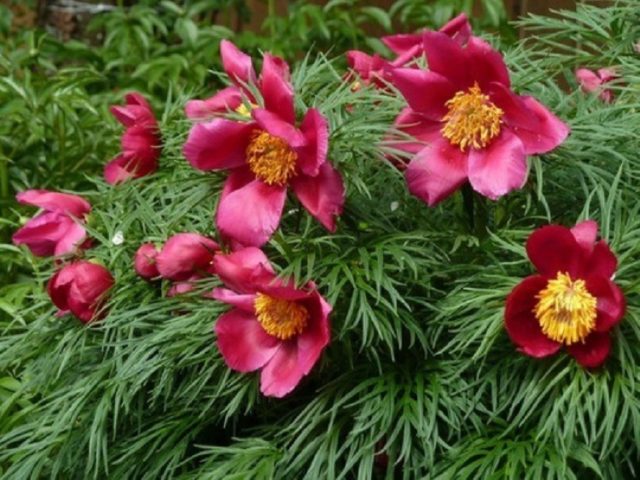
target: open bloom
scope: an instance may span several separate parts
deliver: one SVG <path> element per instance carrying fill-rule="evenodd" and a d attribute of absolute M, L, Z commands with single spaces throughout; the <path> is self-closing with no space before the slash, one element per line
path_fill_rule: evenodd
<path fill-rule="evenodd" d="M 222 191 L 216 214 L 216 224 L 222 235 L 241 245 L 259 246 L 267 242 L 279 224 L 289 185 L 306 209 L 330 231 L 335 231 L 335 217 L 341 213 L 344 201 L 344 188 L 341 176 L 327 160 L 329 132 L 327 122 L 320 112 L 312 108 L 307 111 L 300 125 L 296 125 L 293 92 L 286 63 L 265 53 L 262 71 L 258 82 L 263 98 L 265 108 L 242 105 L 245 109 L 240 120 L 221 117 L 193 125 L 184 149 L 184 155 L 193 167 L 202 170 L 230 170 L 229 175 Z"/>
<path fill-rule="evenodd" d="M 424 34 L 430 30 L 424 30 L 414 34 L 399 34 L 382 37 L 382 42 L 398 56 L 392 60 L 386 60 L 377 54 L 372 55 L 356 50 L 351 50 L 346 53 L 347 61 L 350 68 L 358 74 L 359 80 L 354 81 L 352 88 L 354 91 L 360 88 L 361 82 L 367 85 L 372 84 L 379 88 L 385 88 L 392 80 L 391 71 L 398 67 L 411 65 L 415 60 L 424 56 Z M 459 15 L 443 26 L 439 31 L 463 45 L 470 39 L 472 31 L 467 17 L 464 13 Z M 351 76 L 347 76 L 347 80 L 351 80 Z"/>
<path fill-rule="evenodd" d="M 169 238 L 155 258 L 157 270 L 162 277 L 174 281 L 183 281 L 213 274 L 213 261 L 215 253 L 219 250 L 218 244 L 210 238 L 194 233 L 179 233 Z"/>
<path fill-rule="evenodd" d="M 155 245 L 151 243 L 144 243 L 138 249 L 134 257 L 134 268 L 137 274 L 141 277 L 148 280 L 160 276 L 156 262 L 156 258 L 159 252 Z"/>
<path fill-rule="evenodd" d="M 114 285 L 114 279 L 108 270 L 102 266 L 88 261 L 77 261 L 66 265 L 49 280 L 47 287 L 49 295 L 53 302 L 60 310 L 60 314 L 65 314 L 70 312 L 85 324 L 96 319 L 105 300 L 105 294 Z"/>
<path fill-rule="evenodd" d="M 617 265 L 617 259 L 604 241 L 596 241 L 598 225 L 593 221 L 584 221 L 571 229 L 554 225 L 542 227 L 531 234 L 527 242 L 528 256 L 538 271 L 536 275 L 529 276 L 513 289 L 507 299 L 505 313 L 505 326 L 510 337 L 523 353 L 538 358 L 554 354 L 564 347 L 583 366 L 593 368 L 602 364 L 608 356 L 611 346 L 609 331 L 621 320 L 625 311 L 625 300 L 622 290 L 612 281 Z"/>
<path fill-rule="evenodd" d="M 395 125 L 415 137 L 417 142 L 406 147 L 411 153 L 416 152 L 405 173 L 410 191 L 430 205 L 438 203 L 468 181 L 477 192 L 492 199 L 496 199 L 525 184 L 528 172 L 526 156 L 548 152 L 562 143 L 569 133 L 569 127 L 532 97 L 515 95 L 511 90 L 509 74 L 501 55 L 486 42 L 476 37 L 471 37 L 464 48 L 444 33 L 426 31 L 422 36 L 430 70 L 400 68 L 393 71 L 394 84 L 407 100 L 409 107 L 402 112 Z"/>
<path fill-rule="evenodd" d="M 227 288 L 216 288 L 213 293 L 213 298 L 231 305 L 232 309 L 218 318 L 215 327 L 218 347 L 227 365 L 236 371 L 247 372 L 261 369 L 261 390 L 264 395 L 281 397 L 292 391 L 304 376 L 308 374 L 329 342 L 330 336 L 329 316 L 331 307 L 318 292 L 314 284 L 310 283 L 301 288 L 296 288 L 292 283 L 278 279 L 268 260 L 262 251 L 253 246 L 227 255 L 217 255 L 214 261 L 216 272 Z"/>
<path fill-rule="evenodd" d="M 581 68 L 576 71 L 575 76 L 583 91 L 589 93 L 597 93 L 602 101 L 609 103 L 613 102 L 614 96 L 612 90 L 604 87 L 605 85 L 613 81 L 619 77 L 618 73 L 612 68 L 603 68 L 599 69 L 595 72 L 585 68 Z"/>
<path fill-rule="evenodd" d="M 156 171 L 158 167 L 158 161 L 161 151 L 161 142 L 157 122 L 150 105 L 139 93 L 130 93 L 125 96 L 126 106 L 112 106 L 111 111 L 118 121 L 124 125 L 126 129 L 121 139 L 122 152 L 105 166 L 104 173 L 105 180 L 111 185 L 132 178 L 139 178 L 150 174 Z"/>
<path fill-rule="evenodd" d="M 63 255 L 72 252 L 86 241 L 86 231 L 83 225 L 86 215 L 91 211 L 91 205 L 84 199 L 76 195 L 40 190 L 28 190 L 17 194 L 16 198 L 19 203 L 41 207 L 43 211 L 30 220 L 12 236 L 13 243 L 17 245 L 24 244 L 37 256 Z"/>

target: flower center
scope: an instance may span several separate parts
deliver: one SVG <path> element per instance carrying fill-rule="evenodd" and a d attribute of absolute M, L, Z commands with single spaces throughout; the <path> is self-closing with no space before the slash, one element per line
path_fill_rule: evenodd
<path fill-rule="evenodd" d="M 297 155 L 285 141 L 264 131 L 254 131 L 246 151 L 247 161 L 250 169 L 258 179 L 269 185 L 285 185 L 291 177 L 295 175 Z"/>
<path fill-rule="evenodd" d="M 537 296 L 538 302 L 534 310 L 535 316 L 538 320 L 544 334 L 551 339 L 566 345 L 570 345 L 584 340 L 587 335 L 595 328 L 597 299 L 587 290 L 584 279 L 572 280 L 568 274 L 559 272 L 555 279 L 549 280 L 546 287 Z"/>
<path fill-rule="evenodd" d="M 309 313 L 305 307 L 295 302 L 271 297 L 262 293 L 258 293 L 254 303 L 257 319 L 265 331 L 269 334 L 282 340 L 286 340 L 303 332 L 308 324 Z"/>
<path fill-rule="evenodd" d="M 501 118 L 504 112 L 490 101 L 488 96 L 482 93 L 477 83 L 476 83 L 466 91 L 458 91 L 446 104 L 448 112 L 443 118 L 445 124 L 441 131 L 442 135 L 453 145 L 458 146 L 463 151 L 470 147 L 476 149 L 483 148 L 500 133 Z"/>

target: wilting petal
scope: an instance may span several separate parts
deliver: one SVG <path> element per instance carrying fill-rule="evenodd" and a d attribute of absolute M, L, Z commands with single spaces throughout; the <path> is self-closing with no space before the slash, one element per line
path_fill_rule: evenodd
<path fill-rule="evenodd" d="M 526 278 L 514 288 L 507 298 L 505 310 L 505 326 L 509 336 L 522 352 L 530 356 L 538 358 L 549 356 L 557 352 L 562 345 L 544 335 L 538 321 L 535 317 L 533 311 L 537 303 L 536 295 L 547 286 L 547 281 L 543 276 L 535 275 Z"/>
<path fill-rule="evenodd" d="M 307 111 L 300 127 L 300 130 L 306 139 L 305 146 L 296 149 L 298 157 L 297 166 L 305 175 L 313 176 L 318 175 L 320 166 L 324 164 L 327 158 L 329 133 L 328 126 L 326 119 L 318 110 L 312 108 Z"/>
<path fill-rule="evenodd" d="M 251 57 L 240 50 L 231 42 L 227 40 L 222 40 L 220 44 L 220 53 L 224 69 L 234 83 L 241 84 L 255 83 L 256 79 L 255 73 L 253 69 Z"/>
<path fill-rule="evenodd" d="M 501 135 L 492 141 L 486 148 L 479 150 L 471 149 L 469 155 L 468 172 L 469 180 L 474 190 L 494 201 L 515 189 L 521 188 L 526 182 L 528 172 L 526 158 L 523 145 L 519 138 L 507 129 L 503 129 Z"/>
<path fill-rule="evenodd" d="M 214 269 L 216 273 L 226 286 L 238 292 L 254 294 L 257 290 L 256 283 L 269 282 L 275 280 L 275 272 L 265 254 L 259 248 L 253 247 L 247 247 L 228 254 L 220 254 L 215 256 L 214 261 Z"/>
<path fill-rule="evenodd" d="M 211 294 L 211 298 L 233 306 L 245 312 L 253 314 L 255 311 L 255 307 L 254 307 L 256 295 L 254 293 L 246 294 L 240 294 L 228 289 L 222 288 L 215 288 Z"/>
<path fill-rule="evenodd" d="M 191 100 L 186 103 L 185 110 L 185 114 L 189 119 L 196 120 L 200 120 L 207 119 L 216 115 L 236 110 L 242 103 L 242 93 L 237 87 L 233 86 L 222 89 L 210 98 L 203 100 Z"/>
<path fill-rule="evenodd" d="M 466 89 L 474 83 L 471 81 L 472 72 L 467 64 L 467 55 L 464 49 L 456 42 L 444 33 L 426 31 L 423 35 L 423 45 L 427 58 L 429 70 L 441 75 L 452 83 L 456 91 Z"/>
<path fill-rule="evenodd" d="M 426 202 L 429 206 L 433 206 L 450 195 L 467 180 L 467 154 L 463 153 L 456 147 L 451 146 L 447 140 L 441 138 L 422 150 L 416 155 L 407 168 L 405 175 L 409 190 L 414 195 Z"/>
<path fill-rule="evenodd" d="M 484 40 L 477 37 L 471 37 L 468 42 L 465 51 L 467 58 L 466 69 L 473 74 L 474 81 L 477 81 L 479 85 L 483 90 L 494 81 L 507 87 L 510 86 L 509 72 L 500 53 L 492 48 L 491 45 Z"/>
<path fill-rule="evenodd" d="M 266 333 L 254 315 L 237 309 L 233 309 L 219 317 L 215 325 L 215 331 L 217 338 L 217 345 L 227 365 L 234 370 L 242 372 L 250 372 L 260 368 L 273 358 L 280 345 L 279 339 Z"/>
<path fill-rule="evenodd" d="M 598 223 L 590 219 L 579 223 L 570 229 L 577 242 L 582 248 L 586 255 L 590 255 L 593 250 L 597 236 L 598 228 Z"/>
<path fill-rule="evenodd" d="M 261 392 L 266 396 L 270 396 L 280 398 L 291 392 L 298 384 L 304 375 L 303 371 L 298 360 L 298 348 L 295 342 L 282 342 L 276 353 L 266 365 L 261 372 Z"/>
<path fill-rule="evenodd" d="M 616 284 L 607 278 L 599 276 L 593 276 L 586 279 L 587 289 L 591 294 L 597 298 L 597 309 L 598 315 L 596 321 L 596 331 L 603 332 L 607 332 L 617 324 L 625 314 L 626 302 L 623 292 Z"/>
<path fill-rule="evenodd" d="M 584 343 L 576 343 L 567 347 L 567 349 L 580 365 L 587 368 L 595 368 L 601 366 L 608 356 L 611 348 L 611 341 L 609 333 L 593 332 L 585 338 Z"/>
<path fill-rule="evenodd" d="M 248 122 L 239 122 L 221 118 L 217 118 L 211 121 L 194 125 L 184 146 L 183 153 L 193 167 L 201 170 L 222 169 L 230 169 L 244 165 L 246 160 L 246 150 L 250 140 L 250 134 L 255 128 L 255 124 Z"/>
<path fill-rule="evenodd" d="M 341 175 L 329 162 L 325 162 L 321 166 L 317 176 L 312 176 L 300 175 L 294 178 L 291 182 L 292 188 L 298 198 L 307 211 L 322 223 L 322 225 L 330 231 L 334 233 L 336 227 L 335 222 L 336 217 L 342 213 L 345 199 L 345 191 Z"/>
<path fill-rule="evenodd" d="M 254 108 L 251 113 L 257 124 L 261 129 L 272 135 L 283 139 L 290 147 L 295 148 L 306 146 L 306 139 L 302 132 L 296 128 L 293 124 L 283 120 L 276 114 L 264 109 L 258 108 Z"/>
<path fill-rule="evenodd" d="M 16 196 L 17 201 L 22 204 L 27 204 L 39 207 L 47 211 L 65 213 L 80 218 L 91 211 L 91 205 L 81 197 L 75 195 L 55 192 L 51 192 L 46 190 L 26 190 L 28 191 L 19 192 Z"/>
<path fill-rule="evenodd" d="M 227 180 L 218 205 L 216 216 L 216 224 L 222 235 L 232 238 L 246 246 L 260 246 L 267 242 L 279 224 L 286 197 L 286 188 L 268 185 L 257 179 L 244 183 L 237 181 L 239 176 L 246 177 L 246 172 L 232 172 Z"/>
<path fill-rule="evenodd" d="M 286 122 L 291 123 L 295 123 L 295 115 L 293 99 L 294 94 L 293 89 L 288 79 L 288 68 L 283 60 L 266 53 L 264 57 L 263 65 L 260 80 L 260 85 L 265 104 L 265 109 L 277 115 Z"/>
<path fill-rule="evenodd" d="M 555 277 L 558 272 L 564 272 L 575 278 L 581 270 L 584 257 L 582 251 L 573 235 L 569 229 L 562 226 L 554 225 L 548 225 L 535 230 L 529 237 L 526 244 L 526 250 L 531 261 L 539 272 L 543 275 L 551 277 Z"/>
<path fill-rule="evenodd" d="M 217 243 L 210 239 L 201 235 L 193 233 L 180 233 L 169 238 L 156 257 L 156 262 L 158 270 L 162 277 L 168 279 L 176 281 L 181 281 L 186 280 L 195 274 L 210 273 L 215 252 L 219 250 Z"/>
<path fill-rule="evenodd" d="M 412 109 L 422 114 L 428 119 L 435 121 L 441 121 L 448 110 L 445 104 L 449 100 L 455 95 L 456 90 L 453 84 L 445 77 L 435 72 L 408 68 L 398 68 L 392 71 L 393 84 L 403 95 Z"/>
<path fill-rule="evenodd" d="M 308 374 L 318 360 L 323 350 L 328 344 L 330 340 L 330 327 L 329 318 L 332 308 L 318 292 L 314 290 L 312 297 L 305 301 L 304 304 L 310 315 L 309 325 L 304 332 L 297 337 L 298 357 L 298 361 L 301 369 L 304 374 Z"/>

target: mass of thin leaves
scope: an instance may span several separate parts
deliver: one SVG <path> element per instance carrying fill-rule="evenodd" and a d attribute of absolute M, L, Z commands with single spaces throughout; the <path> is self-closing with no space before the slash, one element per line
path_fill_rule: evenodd
<path fill-rule="evenodd" d="M 553 18 L 529 16 L 519 23 L 534 35 L 505 52 L 516 92 L 535 96 L 571 125 L 572 134 L 560 149 L 533 159 L 526 187 L 494 203 L 474 196 L 473 211 L 460 192 L 433 210 L 408 194 L 402 174 L 388 160 L 390 145 L 383 143 L 403 102 L 392 92 L 364 88 L 354 93 L 338 59 L 307 55 L 293 70 L 298 111 L 315 106 L 330 120 L 330 159 L 343 175 L 347 189 L 346 205 L 335 235 L 328 234 L 290 197 L 279 230 L 265 249 L 279 273 L 302 283 L 312 279 L 332 306 L 332 342 L 319 363 L 291 395 L 279 401 L 260 396 L 257 375 L 230 372 L 216 348 L 212 325 L 226 307 L 202 295 L 220 284 L 215 278 L 202 279 L 191 293 L 167 299 L 168 284 L 142 281 L 132 270 L 132 255 L 143 241 L 161 242 L 183 230 L 217 237 L 212 217 L 225 175 L 191 169 L 180 152 L 190 125 L 181 115 L 187 95 L 170 91 L 158 115 L 165 145 L 158 173 L 111 188 L 100 179 L 89 179 L 85 194 L 95 207 L 87 225 L 96 246 L 83 254 L 108 266 L 116 279 L 104 319 L 86 328 L 69 317 L 58 318 L 43 291 L 53 267 L 45 261 L 31 261 L 42 291 L 31 294 L 31 306 L 7 324 L 0 338 L 0 371 L 20 371 L 20 384 L 0 383 L 0 405 L 21 404 L 21 421 L 0 426 L 0 463 L 5 478 L 231 479 L 514 478 L 634 478 L 640 459 L 640 209 L 636 201 L 640 182 L 640 94 L 640 55 L 633 50 L 638 24 L 632 0 L 604 8 L 580 6 L 576 12 L 561 12 Z M 614 333 L 613 352 L 603 368 L 587 372 L 566 355 L 536 361 L 517 352 L 503 329 L 504 299 L 512 288 L 532 270 L 523 247 L 528 234 L 536 227 L 551 222 L 570 225 L 583 218 L 594 218 L 620 260 L 616 280 L 627 296 L 628 312 Z M 577 66 L 620 68 L 621 79 L 611 86 L 617 99 L 610 105 L 580 91 L 572 74 Z"/>

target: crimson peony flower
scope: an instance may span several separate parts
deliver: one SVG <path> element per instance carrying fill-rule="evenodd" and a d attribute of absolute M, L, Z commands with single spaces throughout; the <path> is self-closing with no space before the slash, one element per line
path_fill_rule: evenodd
<path fill-rule="evenodd" d="M 137 274 L 141 277 L 148 280 L 160 276 L 156 262 L 156 258 L 159 252 L 155 245 L 151 243 L 144 243 L 138 249 L 134 257 L 134 267 Z"/>
<path fill-rule="evenodd" d="M 121 140 L 122 152 L 105 166 L 104 173 L 105 180 L 111 185 L 133 178 L 139 178 L 150 174 L 156 171 L 158 167 L 158 161 L 161 151 L 161 141 L 156 119 L 148 102 L 138 92 L 125 95 L 126 106 L 112 106 L 110 110 L 119 122 L 123 124 L 126 128 Z"/>
<path fill-rule="evenodd" d="M 335 231 L 335 217 L 342 212 L 344 201 L 344 188 L 341 176 L 327 160 L 329 132 L 326 119 L 315 108 L 308 109 L 299 127 L 296 126 L 292 86 L 289 82 L 288 66 L 282 60 L 265 53 L 262 71 L 258 83 L 264 99 L 264 108 L 252 106 L 251 111 L 243 104 L 244 111 L 238 110 L 245 118 L 240 120 L 219 117 L 193 126 L 184 148 L 184 155 L 193 167 L 202 170 L 230 170 L 218 204 L 216 219 L 217 226 L 223 236 L 243 245 L 259 246 L 267 242 L 279 224 L 289 185 L 306 209 L 330 231 Z M 246 66 L 245 55 L 234 63 Z"/>
<path fill-rule="evenodd" d="M 409 103 L 396 122 L 396 126 L 415 136 L 417 141 L 406 149 L 416 153 L 405 173 L 410 191 L 431 206 L 443 200 L 468 181 L 477 192 L 492 199 L 496 199 L 524 185 L 527 175 L 526 156 L 548 152 L 562 143 L 569 133 L 569 127 L 532 97 L 515 95 L 511 90 L 509 74 L 500 54 L 479 38 L 472 36 L 464 47 L 444 33 L 426 31 L 423 36 L 425 50 L 430 70 L 401 68 L 393 70 L 393 82 Z"/>
<path fill-rule="evenodd" d="M 96 318 L 105 299 L 105 293 L 114 285 L 114 279 L 107 269 L 100 265 L 87 261 L 77 261 L 66 265 L 49 280 L 47 287 L 49 295 L 56 307 L 60 309 L 59 314 L 65 314 L 70 312 L 84 323 L 88 323 Z"/>
<path fill-rule="evenodd" d="M 63 255 L 72 252 L 86 241 L 86 231 L 83 225 L 86 215 L 91 211 L 91 205 L 84 199 L 76 195 L 40 190 L 28 190 L 15 195 L 18 202 L 39 207 L 44 210 L 29 221 L 13 235 L 12 240 L 15 245 L 25 244 L 37 256 Z"/>
<path fill-rule="evenodd" d="M 213 268 L 212 264 L 215 254 L 219 249 L 218 244 L 209 238 L 195 233 L 180 233 L 170 237 L 155 258 L 157 269 L 161 277 L 174 281 L 183 281 L 213 274 Z"/>
<path fill-rule="evenodd" d="M 292 283 L 278 279 L 266 256 L 259 248 L 250 247 L 225 255 L 217 255 L 214 260 L 215 270 L 227 288 L 215 288 L 212 297 L 233 306 L 232 310 L 219 317 L 215 326 L 218 347 L 228 366 L 236 371 L 247 372 L 261 369 L 261 391 L 266 396 L 282 397 L 292 391 L 304 376 L 308 374 L 329 342 L 330 336 L 329 316 L 331 307 L 318 292 L 314 284 L 310 282 L 302 288 L 295 288 Z"/>
<path fill-rule="evenodd" d="M 623 317 L 625 310 L 625 297 L 619 287 L 612 281 L 617 265 L 617 259 L 603 240 L 596 242 L 598 224 L 590 220 L 578 224 L 571 229 L 554 225 L 542 227 L 531 234 L 526 245 L 528 256 L 539 273 L 528 277 L 513 289 L 507 299 L 505 313 L 505 326 L 510 337 L 523 353 L 538 358 L 556 354 L 564 344 L 569 352 L 582 366 L 594 368 L 602 364 L 609 354 L 611 343 L 609 332 Z"/>
<path fill-rule="evenodd" d="M 600 99 L 607 103 L 611 103 L 614 98 L 613 92 L 609 89 L 605 88 L 605 85 L 613 81 L 619 77 L 618 73 L 613 68 L 603 68 L 599 69 L 595 72 L 585 68 L 581 68 L 575 71 L 576 78 L 584 92 L 589 93 L 598 93 Z"/>

